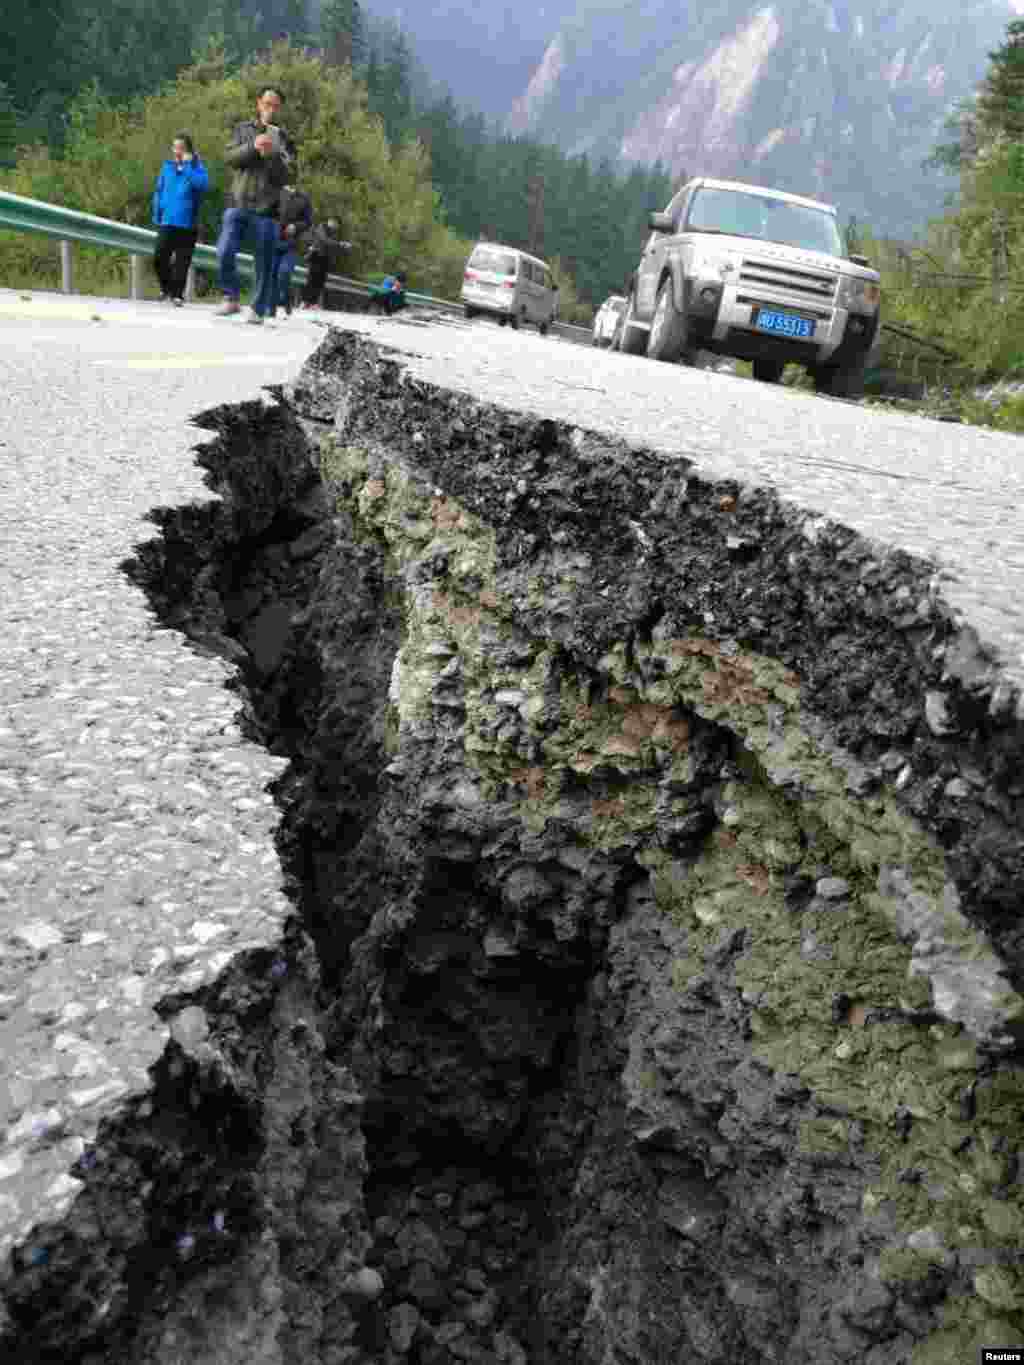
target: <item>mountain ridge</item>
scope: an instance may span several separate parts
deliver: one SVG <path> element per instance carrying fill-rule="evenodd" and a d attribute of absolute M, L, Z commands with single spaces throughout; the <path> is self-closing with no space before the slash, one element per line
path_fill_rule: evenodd
<path fill-rule="evenodd" d="M 907 235 L 940 211 L 952 184 L 920 165 L 943 135 L 943 122 L 959 100 L 973 93 L 1008 23 L 1024 5 L 1006 0 L 906 0 L 725 0 L 711 11 L 686 0 L 554 0 L 537 10 L 517 9 L 505 0 L 426 0 L 404 19 L 426 65 L 459 101 L 471 101 L 486 84 L 484 111 L 502 120 L 507 131 L 555 142 L 571 153 L 667 165 L 675 175 L 703 173 L 753 180 L 827 199 L 884 233 Z M 474 63 L 464 60 L 470 43 L 478 45 Z"/>

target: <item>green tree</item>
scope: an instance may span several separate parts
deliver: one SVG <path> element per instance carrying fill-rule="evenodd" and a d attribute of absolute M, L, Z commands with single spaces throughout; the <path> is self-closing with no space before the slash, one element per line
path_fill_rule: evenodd
<path fill-rule="evenodd" d="M 13 99 L 5 83 L 0 80 L 0 167 L 8 168 L 14 165 L 17 146 L 21 140 L 20 121 Z"/>
<path fill-rule="evenodd" d="M 34 108 L 44 93 L 56 83 L 63 92 L 72 92 L 61 70 L 71 56 L 61 39 L 71 26 L 71 0 L 33 0 L 33 3 L 9 3 L 4 6 L 0 52 L 0 80 L 14 106 L 24 110 Z"/>
<path fill-rule="evenodd" d="M 1001 136 L 1018 140 L 1024 137 L 1024 20 L 1013 20 L 1007 26 L 1006 41 L 997 49 L 989 54 L 990 64 L 977 98 L 977 114 L 984 140 L 991 141 Z"/>
<path fill-rule="evenodd" d="M 943 130 L 950 135 L 949 140 L 938 144 L 923 164 L 927 168 L 953 173 L 958 173 L 974 164 L 980 149 L 981 136 L 977 108 L 977 96 L 957 101 L 953 111 L 944 119 Z"/>
<path fill-rule="evenodd" d="M 411 52 L 405 35 L 399 28 L 395 28 L 382 39 L 371 39 L 366 79 L 370 110 L 381 117 L 388 139 L 396 144 L 413 132 L 413 108 L 411 74 L 412 66 Z"/>
<path fill-rule="evenodd" d="M 327 60 L 334 65 L 357 65 L 363 60 L 365 45 L 365 28 L 362 10 L 359 0 L 324 0 L 321 11 L 320 24 L 321 43 Z"/>
<path fill-rule="evenodd" d="M 89 82 L 95 84 L 117 102 L 153 91 L 189 64 L 208 9 L 208 0 L 79 0 L 68 13 L 54 45 L 62 72 L 59 87 L 72 94 Z"/>

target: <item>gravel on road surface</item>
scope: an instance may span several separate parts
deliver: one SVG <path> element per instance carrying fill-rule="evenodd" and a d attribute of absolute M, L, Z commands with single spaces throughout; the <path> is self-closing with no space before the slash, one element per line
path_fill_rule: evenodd
<path fill-rule="evenodd" d="M 188 427 L 190 416 L 211 405 L 259 396 L 260 386 L 289 379 L 323 333 L 295 320 L 258 330 L 156 305 L 0 292 L 0 345 L 5 353 L 0 428 L 0 1115 L 0 1257 L 36 1223 L 58 1217 L 82 1186 L 68 1172 L 106 1114 L 125 1096 L 147 1090 L 147 1069 L 163 1051 L 169 1031 L 152 1009 L 159 998 L 209 981 L 241 948 L 275 946 L 288 908 L 273 840 L 277 812 L 265 787 L 285 764 L 243 738 L 233 720 L 239 701 L 223 688 L 230 666 L 191 650 L 177 634 L 159 629 L 141 593 L 118 568 L 136 544 L 155 533 L 142 519 L 153 506 L 209 499 L 189 450 L 200 435 Z"/>

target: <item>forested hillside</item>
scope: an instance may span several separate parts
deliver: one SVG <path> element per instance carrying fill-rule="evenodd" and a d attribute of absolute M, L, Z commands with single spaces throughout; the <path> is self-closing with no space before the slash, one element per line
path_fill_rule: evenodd
<path fill-rule="evenodd" d="M 449 94 L 437 91 L 400 28 L 363 11 L 357 0 L 327 0 L 314 10 L 300 0 L 276 0 L 257 11 L 255 0 L 118 0 L 114 9 L 67 0 L 46 0 L 58 39 L 43 43 L 35 26 L 22 23 L 15 33 L 16 53 L 0 55 L 0 140 L 6 128 L 8 164 L 21 144 L 17 168 L 5 178 L 10 189 L 145 223 L 149 189 L 168 139 L 180 128 L 202 131 L 204 154 L 216 160 L 226 131 L 198 121 L 210 103 L 200 92 L 223 81 L 223 123 L 247 113 L 257 73 L 280 69 L 263 56 L 271 39 L 319 69 L 324 101 L 331 102 L 338 72 L 350 73 L 341 104 L 356 98 L 383 130 L 382 151 L 365 183 L 327 192 L 311 182 L 319 211 L 340 213 L 359 246 L 350 268 L 409 268 L 416 286 L 458 290 L 457 265 L 479 234 L 523 246 L 553 259 L 562 287 L 562 315 L 586 321 L 605 294 L 621 287 L 644 235 L 646 214 L 668 201 L 672 183 L 660 166 L 623 168 L 568 155 L 534 137 L 512 138 L 474 111 L 458 109 Z M 396 196 L 413 163 L 434 188 L 433 215 L 448 237 L 431 239 L 443 259 L 431 260 L 397 228 Z M 45 245 L 6 240 L 2 254 L 8 279 L 15 257 L 22 283 L 28 262 L 44 260 Z M 204 209 L 205 240 L 213 238 L 225 188 L 219 180 Z M 302 148 L 302 175 L 312 177 L 318 161 Z M 334 136 L 345 142 L 352 131 L 336 125 Z M 312 79 L 303 66 L 300 85 Z"/>

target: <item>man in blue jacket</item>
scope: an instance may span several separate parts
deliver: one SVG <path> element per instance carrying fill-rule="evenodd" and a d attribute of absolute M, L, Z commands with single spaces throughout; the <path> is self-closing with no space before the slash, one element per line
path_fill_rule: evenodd
<path fill-rule="evenodd" d="M 152 219 L 158 230 L 158 240 L 153 259 L 161 290 L 160 301 L 170 300 L 175 306 L 182 306 L 186 281 L 198 235 L 197 222 L 202 198 L 209 185 L 208 173 L 195 151 L 191 136 L 181 132 L 172 141 L 172 157 L 164 162 L 158 176 L 152 199 Z"/>

